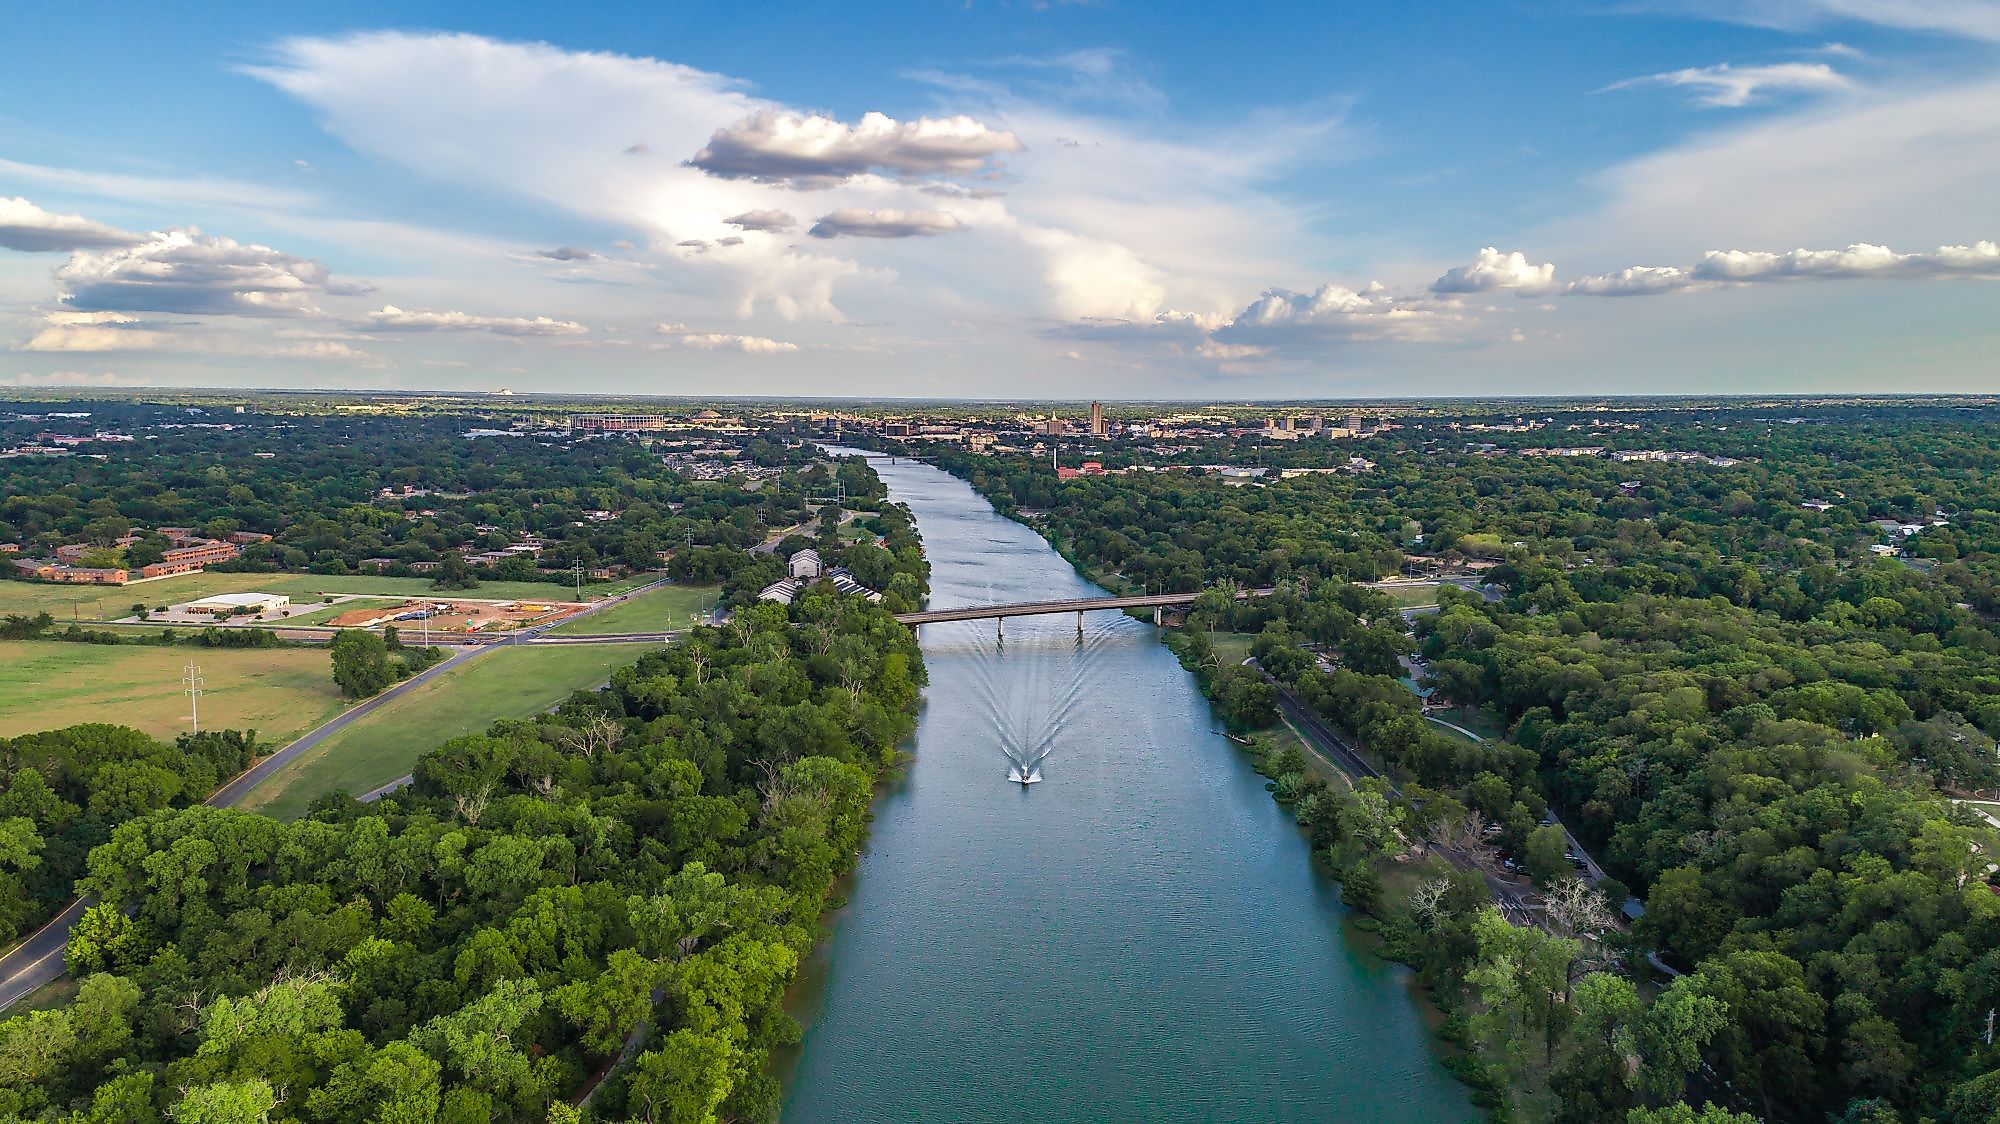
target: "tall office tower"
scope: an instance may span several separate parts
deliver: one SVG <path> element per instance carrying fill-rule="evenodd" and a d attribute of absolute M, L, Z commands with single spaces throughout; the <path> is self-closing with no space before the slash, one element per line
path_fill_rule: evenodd
<path fill-rule="evenodd" d="M 1100 437 L 1105 436 L 1107 432 L 1102 402 L 1092 402 L 1090 408 L 1090 431 L 1092 435 Z"/>

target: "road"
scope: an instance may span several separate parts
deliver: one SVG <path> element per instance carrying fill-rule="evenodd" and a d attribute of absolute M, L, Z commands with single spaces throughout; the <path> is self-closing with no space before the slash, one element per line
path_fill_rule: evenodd
<path fill-rule="evenodd" d="M 809 505 L 808 509 L 816 513 L 804 521 L 791 527 L 775 530 L 757 545 L 750 548 L 749 554 L 773 554 L 784 539 L 795 534 L 803 534 L 811 536 L 810 528 L 814 528 L 819 521 L 817 510 L 824 505 Z M 856 517 L 856 511 L 843 509 L 837 525 L 846 525 Z"/>
<path fill-rule="evenodd" d="M 1545 821 L 1560 827 L 1563 831 L 1569 852 L 1582 860 L 1584 874 L 1588 883 L 1594 887 L 1608 876 L 1602 867 L 1567 827 L 1551 814 Z M 1484 742 L 1485 738 L 1471 730 L 1427 713 L 1422 716 L 1434 724 L 1454 730 L 1475 742 Z M 1613 902 L 1615 908 L 1623 903 Z"/>
<path fill-rule="evenodd" d="M 263 781 L 334 734 L 390 703 L 397 697 L 488 652 L 510 644 L 631 642 L 660 634 L 543 638 L 539 628 L 506 635 L 505 639 L 460 648 L 448 658 L 348 710 L 262 760 L 214 792 L 204 803 L 217 807 L 231 807 Z M 0 957 L 0 1012 L 64 974 L 63 955 L 71 928 L 91 902 L 85 897 L 73 901 L 53 919 Z M 605 598 L 558 623 L 570 622 L 668 583 L 664 578 L 616 596 Z M 369 795 L 377 797 L 400 782 L 393 782 Z"/>

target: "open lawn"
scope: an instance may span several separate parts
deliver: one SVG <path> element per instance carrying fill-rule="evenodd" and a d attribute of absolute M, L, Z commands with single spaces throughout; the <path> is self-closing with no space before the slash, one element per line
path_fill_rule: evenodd
<path fill-rule="evenodd" d="M 1438 603 L 1440 583 L 1434 582 L 1415 582 L 1368 586 L 1372 591 L 1386 595 L 1399 607 L 1431 606 Z"/>
<path fill-rule="evenodd" d="M 486 654 L 416 688 L 336 734 L 253 790 L 242 803 L 243 808 L 286 819 L 300 815 L 318 797 L 333 790 L 359 794 L 410 772 L 419 756 L 451 738 L 481 731 L 498 719 L 527 717 L 555 705 L 577 689 L 591 689 L 605 682 L 615 668 L 631 663 L 655 644 L 581 644 L 564 646 L 512 646 Z"/>
<path fill-rule="evenodd" d="M 1470 708 L 1452 707 L 1437 712 L 1437 716 L 1456 725 L 1461 726 L 1488 740 L 1504 740 L 1508 734 L 1508 726 L 1502 723 L 1486 708 Z"/>
<path fill-rule="evenodd" d="M 265 592 L 289 595 L 297 602 L 316 600 L 323 594 L 354 594 L 393 598 L 441 595 L 427 578 L 202 572 L 175 576 L 123 586 L 95 586 L 0 580 L 0 615 L 50 612 L 59 622 L 120 619 L 129 615 L 133 605 L 141 602 L 153 606 L 177 604 L 223 593 Z M 489 581 L 469 590 L 441 594 L 473 599 L 572 599 L 576 586 L 536 582 Z M 613 583 L 585 584 L 583 589 L 586 600 L 631 589 L 657 576 L 643 573 Z"/>
<path fill-rule="evenodd" d="M 719 586 L 667 585 L 579 619 L 559 625 L 550 630 L 550 634 L 604 634 L 654 632 L 688 627 L 695 615 L 713 608 L 720 598 Z"/>
<path fill-rule="evenodd" d="M 1227 666 L 1240 664 L 1251 655 L 1251 647 L 1257 634 L 1247 633 L 1223 632 L 1210 632 L 1210 639 L 1219 664 Z"/>
<path fill-rule="evenodd" d="M 345 613 L 367 609 L 385 609 L 405 604 L 405 600 L 398 598 L 348 598 L 305 614 L 289 617 L 279 623 L 290 626 L 296 626 L 324 624 Z"/>
<path fill-rule="evenodd" d="M 276 748 L 333 717 L 345 706 L 331 678 L 329 655 L 325 648 L 225 649 L 94 645 L 41 641 L 0 642 L 0 737 L 88 722 L 104 722 L 132 726 L 164 741 L 189 729 L 189 702 L 182 679 L 187 663 L 198 663 L 204 682 L 200 708 L 204 728 L 255 728 L 261 743 Z"/>

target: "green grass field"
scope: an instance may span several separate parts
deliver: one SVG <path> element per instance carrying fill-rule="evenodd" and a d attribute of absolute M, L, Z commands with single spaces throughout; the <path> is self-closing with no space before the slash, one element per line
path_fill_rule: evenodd
<path fill-rule="evenodd" d="M 631 663 L 654 644 L 590 644 L 566 646 L 517 646 L 491 652 L 422 685 L 338 733 L 252 791 L 240 805 L 246 809 L 288 819 L 299 815 L 319 796 L 339 789 L 358 795 L 409 772 L 421 755 L 453 737 L 481 731 L 498 719 L 527 717 L 555 705 L 575 690 L 593 688 L 606 681 L 615 668 Z"/>
<path fill-rule="evenodd" d="M 346 613 L 364 609 L 377 609 L 393 607 L 406 603 L 401 598 L 353 598 L 344 600 L 306 614 L 289 617 L 282 621 L 270 623 L 293 626 L 321 624 Z"/>
<path fill-rule="evenodd" d="M 427 578 L 201 572 L 123 586 L 85 586 L 0 580 L 0 615 L 50 612 L 60 623 L 75 620 L 114 620 L 130 615 L 132 605 L 142 602 L 150 606 L 176 604 L 224 593 L 259 592 L 286 594 L 301 602 L 326 593 L 372 595 L 391 599 L 438 595 Z M 575 597 L 575 587 L 539 582 L 489 581 L 473 589 L 445 594 L 478 599 L 566 600 Z M 612 583 L 587 584 L 582 588 L 587 599 L 629 590 L 650 580 L 654 575 L 638 575 Z"/>
<path fill-rule="evenodd" d="M 550 630 L 550 634 L 608 634 L 664 631 L 669 626 L 676 629 L 687 627 L 694 616 L 715 606 L 720 596 L 719 586 L 693 586 L 667 585 L 577 620 L 560 625 Z"/>
<path fill-rule="evenodd" d="M 1507 725 L 1501 722 L 1486 708 L 1471 708 L 1451 707 L 1437 713 L 1438 717 L 1469 730 L 1488 740 L 1505 740 L 1509 732 Z"/>
<path fill-rule="evenodd" d="M 1211 632 L 1210 639 L 1219 664 L 1223 666 L 1239 665 L 1251 655 L 1251 647 L 1257 635 L 1251 633 Z"/>
<path fill-rule="evenodd" d="M 1425 606 L 1438 604 L 1439 583 L 1423 583 L 1418 584 L 1372 587 L 1374 592 L 1381 593 L 1389 597 L 1399 607 Z"/>
<path fill-rule="evenodd" d="M 0 737 L 88 722 L 103 722 L 131 726 L 163 740 L 188 730 L 189 703 L 182 680 L 187 663 L 198 663 L 205 681 L 199 707 L 204 728 L 254 728 L 264 746 L 280 746 L 336 715 L 345 705 L 331 679 L 328 651 L 323 648 L 207 649 L 92 645 L 41 641 L 0 642 Z"/>

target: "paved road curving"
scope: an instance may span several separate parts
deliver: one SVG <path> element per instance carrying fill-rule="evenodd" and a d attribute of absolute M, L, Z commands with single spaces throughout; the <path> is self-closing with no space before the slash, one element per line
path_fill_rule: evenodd
<path fill-rule="evenodd" d="M 567 639 L 543 638 L 541 627 L 460 648 L 444 660 L 348 710 L 281 749 L 222 786 L 204 802 L 215 807 L 232 807 L 262 782 L 349 725 L 383 707 L 402 694 L 488 652 L 511 644 L 632 642 L 655 638 L 659 633 L 632 635 L 599 635 Z M 31 935 L 0 957 L 0 1011 L 60 977 L 65 971 L 63 956 L 71 929 L 91 901 L 80 897 Z M 615 596 L 602 599 L 564 621 L 575 620 L 668 583 L 662 579 Z"/>

